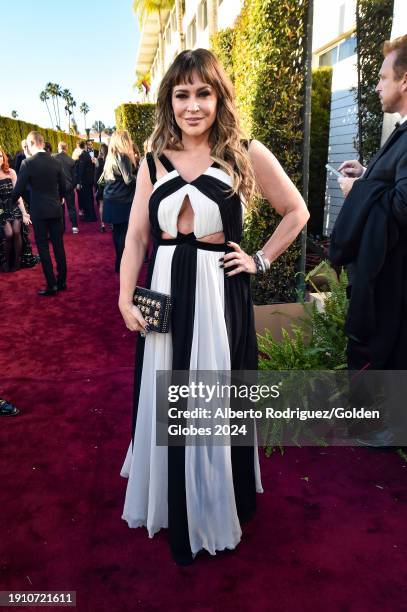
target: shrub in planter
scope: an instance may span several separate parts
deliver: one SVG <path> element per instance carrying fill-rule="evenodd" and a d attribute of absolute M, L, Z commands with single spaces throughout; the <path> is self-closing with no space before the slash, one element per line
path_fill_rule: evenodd
<path fill-rule="evenodd" d="M 259 362 L 259 368 L 263 370 L 337 370 L 346 368 L 346 349 L 347 339 L 344 332 L 344 327 L 348 304 L 346 295 L 347 277 L 345 271 L 341 272 L 339 278 L 327 262 L 323 262 L 306 276 L 307 282 L 313 284 L 313 276 L 324 274 L 327 280 L 330 292 L 324 300 L 324 309 L 321 313 L 314 302 L 305 304 L 305 314 L 302 326 L 293 326 L 291 335 L 283 329 L 281 341 L 275 340 L 269 331 L 258 337 L 260 355 Z M 277 448 L 282 449 L 282 443 L 284 428 L 295 427 L 291 424 L 286 425 L 279 421 L 275 421 L 271 425 L 267 435 L 268 445 L 265 453 L 269 455 Z M 295 440 L 300 433 L 304 433 L 305 424 L 301 423 L 290 434 Z M 316 292 L 320 293 L 315 285 Z"/>

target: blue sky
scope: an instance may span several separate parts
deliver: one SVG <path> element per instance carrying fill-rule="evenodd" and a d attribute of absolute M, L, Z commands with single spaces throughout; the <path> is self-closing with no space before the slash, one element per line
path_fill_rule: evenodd
<path fill-rule="evenodd" d="M 115 122 L 114 109 L 123 102 L 134 101 L 135 62 L 139 36 L 138 20 L 132 9 L 132 0 L 127 0 L 0 0 L 1 28 L 1 45 L 3 53 L 2 68 L 0 80 L 0 115 L 10 116 L 12 110 L 18 111 L 18 118 L 39 124 L 44 127 L 50 127 L 50 120 L 45 105 L 39 99 L 39 94 L 49 81 L 57 83 L 71 91 L 78 107 L 84 100 L 91 109 L 87 117 L 87 127 L 91 126 L 95 120 L 101 120 L 107 126 L 113 126 Z M 79 129 L 83 130 L 83 116 L 75 108 L 75 116 Z M 67 120 L 61 106 L 61 124 L 67 130 Z"/>

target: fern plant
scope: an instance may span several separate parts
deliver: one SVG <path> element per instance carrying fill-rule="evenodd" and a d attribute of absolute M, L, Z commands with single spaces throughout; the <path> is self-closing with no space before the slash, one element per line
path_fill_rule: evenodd
<path fill-rule="evenodd" d="M 293 325 L 289 334 L 287 330 L 282 330 L 282 340 L 276 340 L 268 329 L 264 335 L 258 335 L 259 352 L 259 369 L 284 371 L 297 370 L 337 370 L 346 368 L 346 347 L 347 341 L 344 331 L 345 320 L 348 306 L 348 300 L 346 295 L 347 277 L 343 270 L 338 277 L 327 261 L 323 261 L 304 278 L 318 294 L 322 295 L 316 284 L 316 278 L 323 276 L 329 291 L 324 297 L 324 308 L 322 312 L 318 310 L 316 303 L 304 303 L 305 314 L 301 321 L 301 325 Z M 264 438 L 268 441 L 265 449 L 267 457 L 278 448 L 283 452 L 283 440 L 288 434 L 294 445 L 300 436 L 307 436 L 316 444 L 324 444 L 323 440 L 318 440 L 302 421 L 296 425 L 279 420 L 265 425 L 268 429 Z"/>
<path fill-rule="evenodd" d="M 324 298 L 324 310 L 320 313 L 315 302 L 309 303 L 304 303 L 305 314 L 301 321 L 302 325 L 293 325 L 291 336 L 286 330 L 282 330 L 282 337 L 280 341 L 274 339 L 270 331 L 266 330 L 264 335 L 258 335 L 259 351 L 260 351 L 259 368 L 266 370 L 313 370 L 342 369 L 346 367 L 346 345 L 347 341 L 344 331 L 345 320 L 348 306 L 348 300 L 346 296 L 347 276 L 343 270 L 338 278 L 328 262 L 323 261 L 307 275 L 305 280 L 312 286 L 319 295 L 323 295 L 314 282 L 315 277 L 323 275 L 330 291 Z"/>

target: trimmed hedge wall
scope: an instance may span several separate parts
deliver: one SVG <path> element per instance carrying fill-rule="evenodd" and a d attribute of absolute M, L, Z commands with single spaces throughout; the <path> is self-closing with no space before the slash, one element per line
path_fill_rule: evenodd
<path fill-rule="evenodd" d="M 133 140 L 137 145 L 142 156 L 143 155 L 144 145 L 144 141 L 149 138 L 153 131 L 155 123 L 155 105 L 150 103 L 124 103 L 115 110 L 116 120 L 116 125 L 117 129 L 123 129 L 128 130 Z"/>
<path fill-rule="evenodd" d="M 310 214 L 310 219 L 308 223 L 308 231 L 312 234 L 322 234 L 325 202 L 326 178 L 326 170 L 325 165 L 328 160 L 329 132 L 331 97 L 332 67 L 322 67 L 313 70 L 312 77 L 311 110 L 310 159 L 309 172 L 308 206 Z"/>
<path fill-rule="evenodd" d="M 366 165 L 380 147 L 383 119 L 383 114 L 379 98 L 375 91 L 378 80 L 378 76 L 383 59 L 382 50 L 384 41 L 390 39 L 391 33 L 393 13 L 393 0 L 358 0 L 357 2 L 358 80 L 359 135 L 357 141 L 360 161 Z"/>
<path fill-rule="evenodd" d="M 54 153 L 57 153 L 57 146 L 58 142 L 63 141 L 67 143 L 69 153 L 73 153 L 72 152 L 80 138 L 73 136 L 61 131 L 53 130 L 49 128 L 43 128 L 35 124 L 6 117 L 0 116 L 0 144 L 6 152 L 13 155 L 21 149 L 21 141 L 26 138 L 30 131 L 37 131 L 41 133 L 46 141 L 50 142 Z M 98 149 L 100 144 L 95 143 Z"/>
<path fill-rule="evenodd" d="M 245 0 L 242 11 L 233 29 L 219 32 L 212 37 L 212 48 L 218 55 L 235 84 L 237 102 L 243 126 L 249 137 L 260 141 L 274 153 L 294 183 L 301 189 L 305 88 L 305 46 L 308 0 L 298 0 L 294 2 L 283 2 L 279 0 Z M 296 300 L 296 278 L 300 254 L 300 241 L 299 239 L 273 264 L 271 272 L 263 277 L 253 278 L 253 296 L 255 303 L 263 304 Z M 246 217 L 243 247 L 251 254 L 261 248 L 274 230 L 280 219 L 265 200 L 259 200 Z"/>

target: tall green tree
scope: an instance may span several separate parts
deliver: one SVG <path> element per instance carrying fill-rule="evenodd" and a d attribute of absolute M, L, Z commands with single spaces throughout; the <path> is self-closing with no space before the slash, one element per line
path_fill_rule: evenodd
<path fill-rule="evenodd" d="M 52 117 L 49 106 L 48 105 L 49 96 L 46 89 L 42 91 L 39 96 L 40 100 L 45 103 L 50 119 L 51 123 L 52 130 L 54 128 Z"/>
<path fill-rule="evenodd" d="M 156 13 L 158 15 L 159 29 L 159 52 L 161 73 L 164 74 L 164 30 L 163 11 L 170 10 L 174 7 L 175 0 L 133 0 L 133 9 L 138 14 L 141 26 L 144 20 L 148 15 Z"/>
<path fill-rule="evenodd" d="M 63 97 L 62 96 L 62 90 L 59 84 L 55 83 L 54 86 L 55 93 L 55 97 L 57 105 L 58 121 L 58 126 L 60 130 L 61 128 L 60 112 L 59 103 L 59 98 Z"/>
<path fill-rule="evenodd" d="M 46 86 L 45 91 L 51 98 L 53 106 L 54 111 L 55 123 L 58 128 L 59 123 L 58 114 L 57 115 L 56 99 L 58 90 L 58 86 L 52 82 L 48 82 Z"/>
<path fill-rule="evenodd" d="M 61 93 L 61 96 L 65 102 L 65 111 L 67 115 L 68 113 L 68 133 L 70 133 L 71 119 L 72 114 L 73 116 L 73 109 L 76 105 L 76 103 L 71 93 L 68 89 L 64 89 Z"/>
<path fill-rule="evenodd" d="M 84 119 L 84 123 L 85 133 L 86 131 L 86 116 L 90 110 L 90 108 L 85 101 L 80 105 L 79 110 L 83 115 Z"/>
<path fill-rule="evenodd" d="M 92 126 L 92 129 L 97 132 L 98 132 L 99 138 L 99 142 L 101 142 L 101 135 L 105 127 L 104 123 L 99 120 L 97 122 L 96 120 Z"/>

